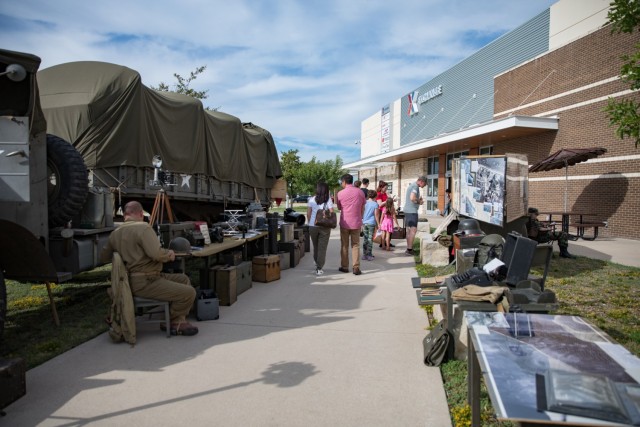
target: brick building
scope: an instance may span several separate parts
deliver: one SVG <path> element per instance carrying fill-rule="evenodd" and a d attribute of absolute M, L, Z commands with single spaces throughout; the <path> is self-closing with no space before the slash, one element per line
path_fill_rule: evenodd
<path fill-rule="evenodd" d="M 562 211 L 566 194 L 568 211 L 589 212 L 594 219 L 607 221 L 608 227 L 600 231 L 600 235 L 640 239 L 640 219 L 636 211 L 640 206 L 640 152 L 631 140 L 617 138 L 603 109 L 610 97 L 639 99 L 640 95 L 619 79 L 622 55 L 632 53 L 640 40 L 639 33 L 616 35 L 605 25 L 609 2 L 601 0 L 561 0 L 546 11 L 486 46 L 468 58 L 363 121 L 361 140 L 361 159 L 345 167 L 359 170 L 359 177 L 388 181 L 401 204 L 407 186 L 422 174 L 430 179 L 425 190 L 425 211 L 435 213 L 444 208 L 444 190 L 451 187 L 451 160 L 465 155 L 518 153 L 526 155 L 530 166 L 562 148 L 580 148 L 601 147 L 608 151 L 602 156 L 564 169 L 528 174 L 528 204 L 544 211 Z"/>

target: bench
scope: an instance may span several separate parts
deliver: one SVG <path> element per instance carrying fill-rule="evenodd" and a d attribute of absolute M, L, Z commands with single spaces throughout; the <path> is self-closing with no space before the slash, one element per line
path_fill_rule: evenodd
<path fill-rule="evenodd" d="M 579 222 L 577 223 L 570 223 L 569 225 L 576 228 L 577 232 L 577 236 L 585 240 L 594 241 L 598 236 L 598 228 L 607 226 L 604 222 Z M 593 228 L 593 235 L 590 237 L 585 237 L 584 233 L 586 229 L 590 229 L 588 228 Z"/>

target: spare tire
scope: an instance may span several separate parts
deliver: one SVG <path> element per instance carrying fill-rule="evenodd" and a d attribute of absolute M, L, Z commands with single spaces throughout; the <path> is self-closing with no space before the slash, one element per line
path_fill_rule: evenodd
<path fill-rule="evenodd" d="M 81 155 L 70 143 L 56 136 L 47 134 L 47 182 L 49 227 L 55 227 L 64 226 L 74 216 L 80 212 L 86 200 L 88 192 L 88 172 Z"/>

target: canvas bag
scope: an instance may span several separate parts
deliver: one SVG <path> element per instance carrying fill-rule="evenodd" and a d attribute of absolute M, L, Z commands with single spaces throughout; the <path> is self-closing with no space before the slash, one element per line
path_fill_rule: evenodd
<path fill-rule="evenodd" d="M 317 211 L 315 223 L 316 226 L 331 228 L 336 228 L 337 224 L 337 220 L 336 213 L 326 209 L 326 202 L 324 208 Z"/>
<path fill-rule="evenodd" d="M 423 340 L 424 358 L 424 363 L 428 366 L 440 366 L 440 364 L 446 361 L 449 348 L 451 341 L 451 336 L 446 327 L 446 320 L 443 319 L 433 328 Z"/>

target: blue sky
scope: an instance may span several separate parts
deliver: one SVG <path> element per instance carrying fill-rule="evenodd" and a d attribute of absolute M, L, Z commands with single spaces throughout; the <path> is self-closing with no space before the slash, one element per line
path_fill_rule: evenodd
<path fill-rule="evenodd" d="M 42 58 L 41 69 L 66 62 L 90 60 L 116 63 L 139 71 L 146 86 L 175 82 L 173 72 L 185 77 L 199 66 L 206 65 L 208 69 L 190 85 L 197 90 L 210 90 L 204 104 L 269 129 L 280 152 L 298 148 L 302 160 L 307 161 L 313 156 L 322 161 L 340 155 L 345 163 L 359 159 L 359 147 L 353 143 L 360 138 L 360 123 L 386 104 L 408 93 L 465 58 L 499 36 L 525 22 L 549 7 L 556 0 L 402 0 L 393 2 L 386 0 L 216 0 L 150 1 L 23 0 L 13 2 L 3 1 L 0 7 L 0 47 L 35 54 Z"/>

